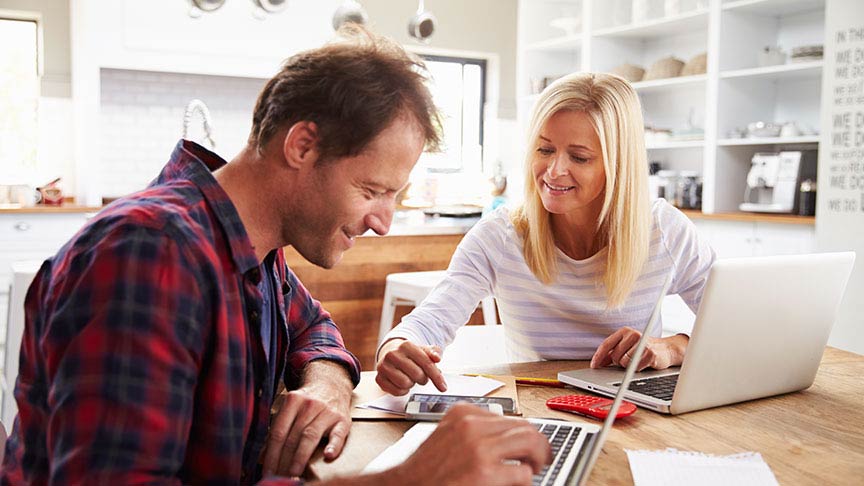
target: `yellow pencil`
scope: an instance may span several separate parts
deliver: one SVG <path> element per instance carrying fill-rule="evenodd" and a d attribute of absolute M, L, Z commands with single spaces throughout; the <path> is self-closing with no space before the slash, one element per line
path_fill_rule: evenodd
<path fill-rule="evenodd" d="M 525 377 L 514 377 L 516 384 L 529 385 L 550 387 L 563 388 L 567 386 L 565 384 L 556 379 Z M 464 376 L 481 376 L 494 378 L 494 376 L 479 374 L 464 374 Z"/>

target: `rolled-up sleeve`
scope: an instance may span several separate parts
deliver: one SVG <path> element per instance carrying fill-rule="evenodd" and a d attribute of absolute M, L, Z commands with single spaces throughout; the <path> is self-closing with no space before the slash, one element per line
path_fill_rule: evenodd
<path fill-rule="evenodd" d="M 299 385 L 300 374 L 307 364 L 313 361 L 322 359 L 339 363 L 348 371 L 355 387 L 360 381 L 360 365 L 358 359 L 346 349 L 340 331 L 328 312 L 324 310 L 319 301 L 314 299 L 293 272 L 289 269 L 287 273 L 287 280 L 291 290 L 290 298 L 285 300 L 288 307 L 287 315 L 290 343 L 288 354 L 288 369 L 285 375 L 286 386 L 291 390 Z"/>

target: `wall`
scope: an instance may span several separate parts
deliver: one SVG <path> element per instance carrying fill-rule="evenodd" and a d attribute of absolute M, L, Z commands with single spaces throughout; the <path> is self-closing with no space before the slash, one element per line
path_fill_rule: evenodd
<path fill-rule="evenodd" d="M 117 197 L 142 189 L 157 175 L 167 161 L 173 147 L 181 137 L 184 108 L 191 99 L 197 98 L 205 101 L 213 121 L 213 135 L 216 145 L 214 151 L 227 160 L 233 158 L 244 146 L 251 127 L 251 115 L 259 92 L 265 83 L 263 79 L 105 69 L 101 71 L 101 123 L 100 130 L 101 156 L 97 172 L 104 197 Z M 205 141 L 201 115 L 192 116 L 188 138 L 210 148 Z"/>
<path fill-rule="evenodd" d="M 359 0 L 369 15 L 371 29 L 389 36 L 405 45 L 425 46 L 436 48 L 488 52 L 498 54 L 500 61 L 500 97 L 498 111 L 499 118 L 516 119 L 515 87 L 517 0 L 426 0 L 425 7 L 435 15 L 438 21 L 436 31 L 427 45 L 408 36 L 408 22 L 417 12 L 417 2 L 410 0 Z"/>
<path fill-rule="evenodd" d="M 823 132 L 820 147 L 816 228 L 817 248 L 821 251 L 857 251 L 857 259 L 828 345 L 864 354 L 864 269 L 864 80 L 864 4 L 857 0 L 828 0 L 826 7 L 825 63 L 823 72 L 822 121 Z"/>

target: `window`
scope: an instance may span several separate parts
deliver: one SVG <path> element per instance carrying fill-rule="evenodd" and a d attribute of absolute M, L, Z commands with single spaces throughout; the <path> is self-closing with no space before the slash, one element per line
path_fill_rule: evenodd
<path fill-rule="evenodd" d="M 432 77 L 429 87 L 436 105 L 441 110 L 443 141 L 441 153 L 423 153 L 417 166 L 430 172 L 482 172 L 484 115 L 486 71 L 486 60 L 467 58 L 431 55 L 422 55 Z"/>
<path fill-rule="evenodd" d="M 34 19 L 22 18 L 11 13 L 0 11 L 0 43 L 3 47 L 3 54 L 0 58 L 0 167 L 5 178 L 23 178 L 35 168 L 37 141 L 37 115 L 39 92 L 39 45 L 40 31 L 38 21 Z"/>

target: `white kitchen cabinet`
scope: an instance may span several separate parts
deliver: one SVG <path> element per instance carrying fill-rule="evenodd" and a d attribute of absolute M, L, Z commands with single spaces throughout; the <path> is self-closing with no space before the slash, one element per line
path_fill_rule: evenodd
<path fill-rule="evenodd" d="M 798 254 L 811 253 L 815 251 L 815 229 L 814 225 L 777 223 L 754 221 L 719 221 L 698 219 L 694 222 L 700 234 L 705 237 L 717 253 L 718 258 Z"/>
<path fill-rule="evenodd" d="M 560 75 L 576 71 L 608 71 L 625 63 L 649 69 L 654 62 L 670 55 L 687 62 L 699 53 L 708 53 L 706 74 L 633 82 L 642 102 L 645 125 L 682 130 L 700 128 L 704 135 L 688 141 L 681 137 L 661 142 L 647 141 L 648 157 L 671 170 L 695 170 L 703 176 L 703 213 L 736 212 L 744 197 L 746 176 L 754 153 L 761 151 L 816 149 L 819 143 L 822 60 L 810 60 L 760 68 L 758 55 L 765 46 L 780 46 L 788 53 L 795 47 L 824 43 L 825 0 L 519 0 L 517 77 L 519 125 L 525 130 L 539 88 Z M 796 121 L 804 132 L 794 136 L 752 139 L 731 138 L 729 134 L 753 121 L 780 122 Z"/>
<path fill-rule="evenodd" d="M 9 311 L 8 307 L 10 286 L 12 282 L 12 263 L 22 261 L 41 261 L 51 256 L 83 226 L 90 214 L 85 212 L 75 213 L 33 213 L 11 212 L 9 213 L 0 213 L 0 307 L 0 340 L 3 340 L 3 347 L 5 351 L 5 338 Z"/>

